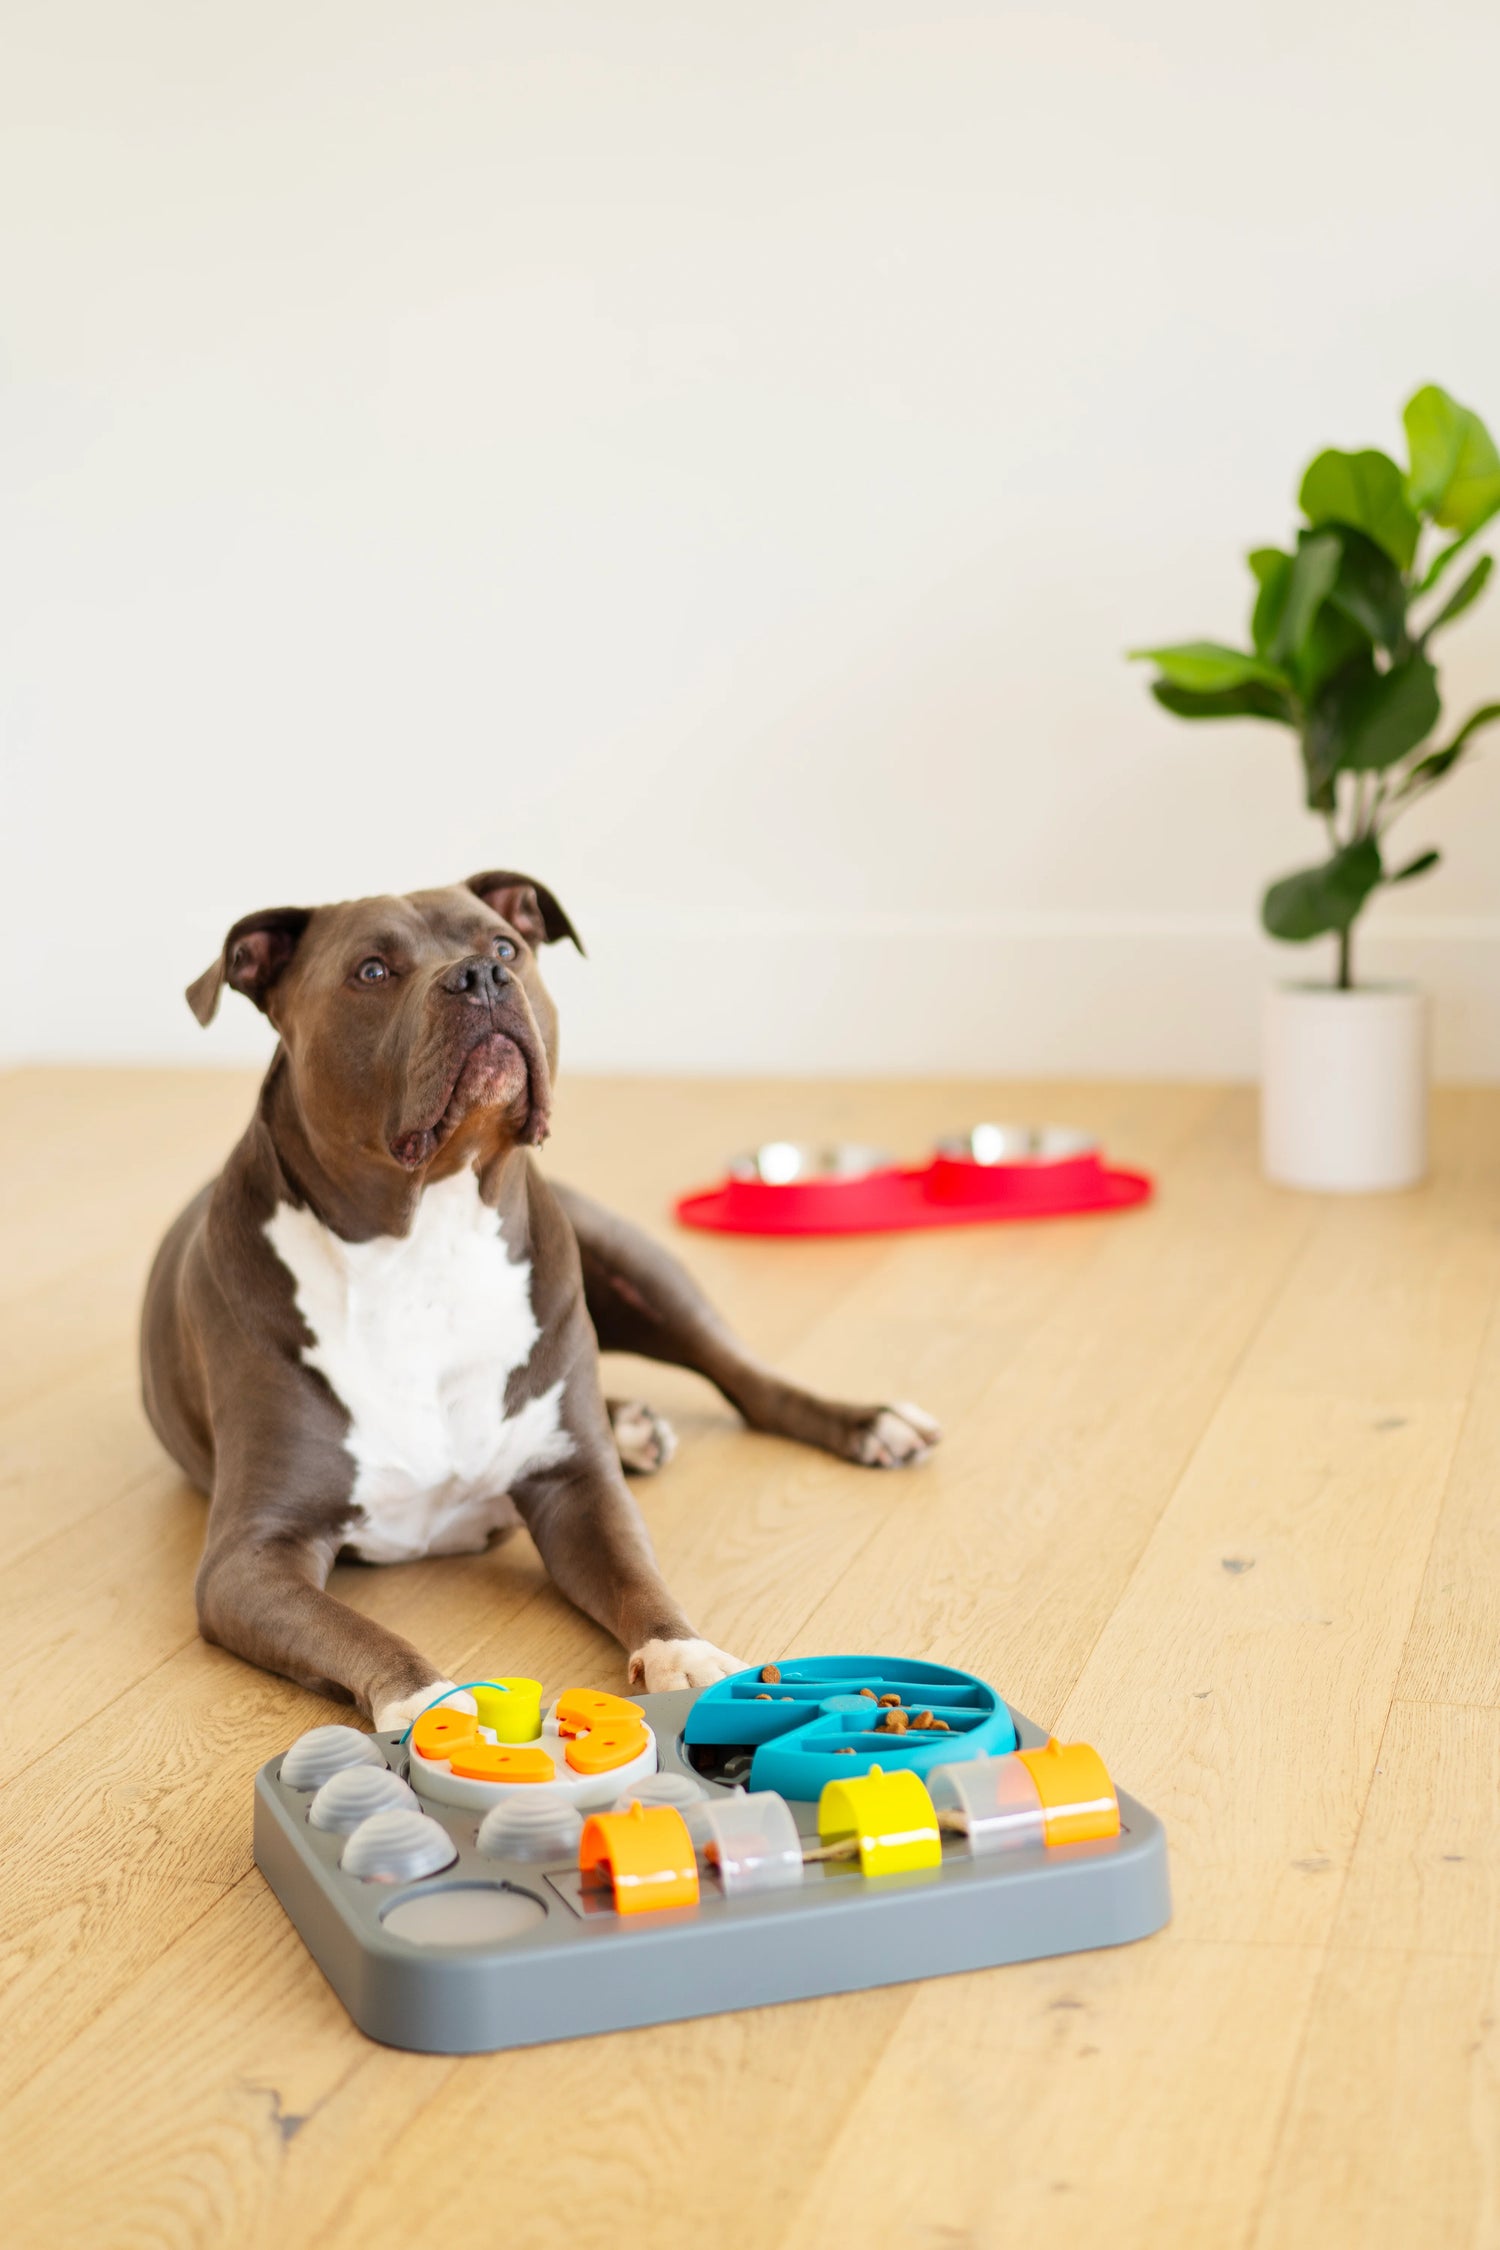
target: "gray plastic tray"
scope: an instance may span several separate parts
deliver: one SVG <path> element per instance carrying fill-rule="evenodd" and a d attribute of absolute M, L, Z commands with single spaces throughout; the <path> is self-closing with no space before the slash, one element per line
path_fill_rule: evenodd
<path fill-rule="evenodd" d="M 453 1866 L 416 1884 L 367 1883 L 343 1874 L 337 1864 L 345 1837 L 313 1829 L 306 1818 L 311 1794 L 282 1786 L 279 1757 L 263 1766 L 255 1782 L 254 1859 L 357 2026 L 376 2040 L 405 2049 L 449 2054 L 489 2051 L 936 1976 L 1128 1942 L 1153 1933 L 1170 1918 L 1165 1832 L 1153 1814 L 1121 1790 L 1122 1833 L 1115 1839 L 973 1859 L 961 1838 L 946 1838 L 940 1869 L 867 1879 L 848 1863 L 813 1864 L 799 1888 L 731 1901 L 706 1877 L 698 1906 L 621 1917 L 582 1890 L 576 1868 L 481 1857 L 476 1848 L 478 1814 L 423 1803 L 459 1846 Z M 472 1884 L 521 1891 L 546 1909 L 537 1925 L 504 1943 L 438 1948 L 397 1937 L 382 1922 L 401 1900 Z M 679 1739 L 695 1691 L 640 1697 L 665 1769 L 690 1773 Z M 389 1735 L 373 1737 L 392 1769 L 404 1775 L 407 1752 Z M 1043 1744 L 1047 1733 L 1014 1713 L 1022 1747 Z M 816 1805 L 792 1805 L 800 1829 L 816 1836 Z M 696 1774 L 708 1796 L 730 1793 Z"/>

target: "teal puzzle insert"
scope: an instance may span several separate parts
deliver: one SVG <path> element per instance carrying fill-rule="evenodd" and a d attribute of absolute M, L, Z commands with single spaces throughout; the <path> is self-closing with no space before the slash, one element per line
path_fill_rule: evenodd
<path fill-rule="evenodd" d="M 748 1785 L 755 1791 L 771 1790 L 790 1799 L 816 1801 L 826 1783 L 847 1779 L 884 1763 L 925 1775 L 933 1766 L 1011 1753 L 1017 1747 L 1017 1732 L 1009 1708 L 990 1685 L 963 1671 L 929 1662 L 867 1655 L 844 1655 L 782 1665 L 779 1682 L 763 1683 L 757 1670 L 745 1670 L 698 1693 L 683 1734 L 690 1764 L 694 1745 L 753 1748 Z M 898 1694 L 908 1712 L 920 1708 L 947 1722 L 947 1730 L 911 1731 L 895 1736 L 876 1728 L 877 1707 L 859 1690 Z"/>

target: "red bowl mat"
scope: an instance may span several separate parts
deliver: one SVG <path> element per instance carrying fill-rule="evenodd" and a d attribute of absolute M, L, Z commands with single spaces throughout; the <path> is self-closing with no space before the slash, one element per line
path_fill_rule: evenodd
<path fill-rule="evenodd" d="M 1145 1173 L 1094 1165 L 1082 1180 L 1073 1166 L 1050 1193 L 1046 1170 L 1028 1167 L 996 1168 L 1010 1176 L 992 1200 L 937 1201 L 927 1192 L 931 1167 L 871 1175 L 863 1180 L 827 1184 L 816 1182 L 777 1187 L 761 1182 L 729 1182 L 682 1197 L 673 1208 L 680 1224 L 707 1230 L 760 1235 L 821 1235 L 897 1231 L 1062 1216 L 1128 1208 L 1150 1198 L 1155 1183 Z"/>

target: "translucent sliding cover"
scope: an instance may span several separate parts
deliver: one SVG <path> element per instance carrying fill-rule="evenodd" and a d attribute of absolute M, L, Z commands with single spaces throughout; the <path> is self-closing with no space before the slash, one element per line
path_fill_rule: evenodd
<path fill-rule="evenodd" d="M 726 1895 L 737 1896 L 791 1888 L 803 1881 L 802 1840 L 785 1799 L 771 1791 L 735 1796 L 689 1807 L 685 1815 L 694 1844 L 717 1873 Z"/>
<path fill-rule="evenodd" d="M 961 1814 L 965 1819 L 971 1852 L 977 1857 L 1046 1843 L 1045 1813 L 1036 1782 L 1020 1757 L 1015 1754 L 934 1768 L 926 1779 L 936 1810 Z"/>

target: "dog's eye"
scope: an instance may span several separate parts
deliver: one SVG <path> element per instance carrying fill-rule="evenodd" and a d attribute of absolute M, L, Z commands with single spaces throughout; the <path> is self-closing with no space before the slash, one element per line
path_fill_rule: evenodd
<path fill-rule="evenodd" d="M 357 981 L 367 984 L 376 984 L 386 980 L 389 973 L 385 963 L 377 957 L 369 957 L 360 964 L 355 973 Z"/>
<path fill-rule="evenodd" d="M 508 960 L 516 958 L 516 946 L 506 938 L 497 936 L 492 942 L 493 951 L 498 958 Z"/>

